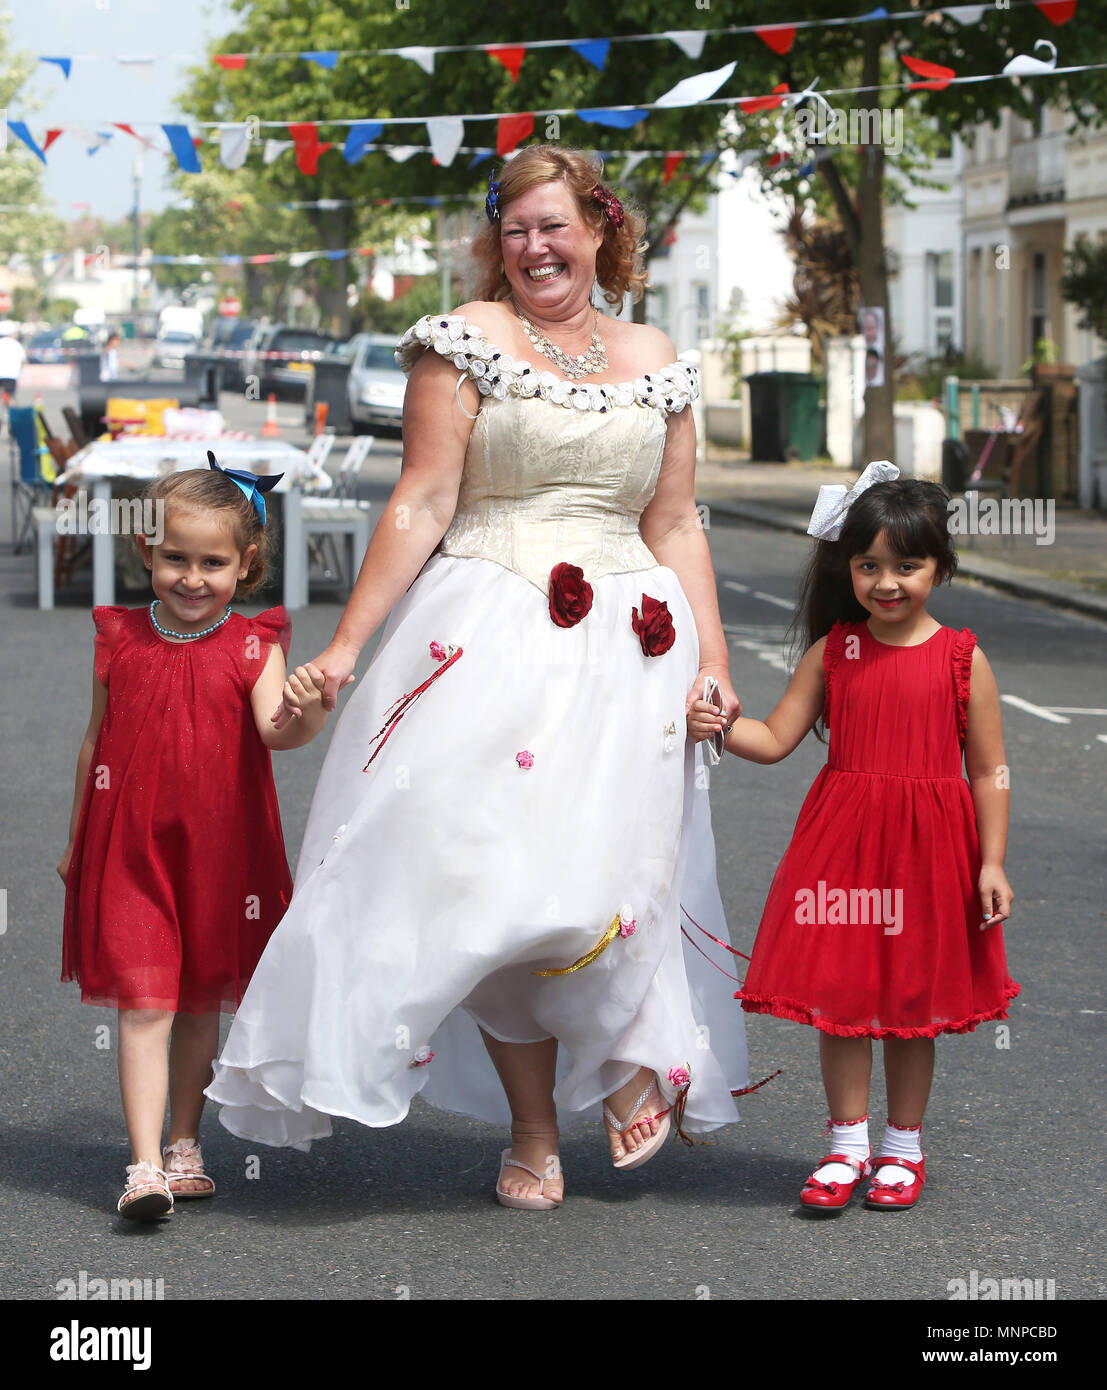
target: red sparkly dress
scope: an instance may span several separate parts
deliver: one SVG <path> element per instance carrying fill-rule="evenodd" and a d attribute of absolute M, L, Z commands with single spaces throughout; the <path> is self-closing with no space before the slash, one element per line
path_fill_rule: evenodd
<path fill-rule="evenodd" d="M 251 618 L 235 613 L 216 632 L 189 643 L 171 643 L 155 631 L 147 608 L 104 606 L 92 610 L 96 629 L 95 673 L 109 694 L 86 785 L 67 881 L 62 980 L 78 979 L 84 1003 L 202 1013 L 236 1009 L 269 936 L 285 912 L 292 891 L 268 749 L 258 736 L 249 697 L 276 641 L 287 655 L 291 624 L 282 607 Z"/>
<path fill-rule="evenodd" d="M 793 837 L 771 885 L 744 987 L 737 994 L 746 1010 L 804 1022 L 832 1035 L 911 1038 L 970 1031 L 983 1021 L 1003 1018 L 1020 987 L 1008 975 L 1001 925 L 983 929 L 977 886 L 980 857 L 973 799 L 962 765 L 975 634 L 943 627 L 921 645 L 902 647 L 880 643 L 863 623 L 835 624 L 824 645 L 825 720 L 830 733 L 829 757 L 802 806 Z"/>

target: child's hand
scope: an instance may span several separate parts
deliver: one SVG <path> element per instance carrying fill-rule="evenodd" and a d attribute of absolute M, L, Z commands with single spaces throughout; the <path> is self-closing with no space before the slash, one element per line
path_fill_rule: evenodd
<path fill-rule="evenodd" d="M 694 701 L 688 713 L 687 720 L 688 733 L 696 743 L 711 737 L 723 729 L 722 712 L 718 707 L 703 700 L 699 699 Z"/>
<path fill-rule="evenodd" d="M 984 865 L 978 879 L 978 887 L 984 919 L 979 926 L 983 930 L 1000 921 L 1008 920 L 1014 895 L 1002 867 Z"/>
<path fill-rule="evenodd" d="M 273 723 L 280 729 L 292 718 L 301 718 L 310 710 L 317 712 L 322 711 L 322 701 L 326 678 L 317 667 L 310 663 L 296 668 L 288 677 L 284 686 L 282 704 L 271 718 Z"/>
<path fill-rule="evenodd" d="M 63 883 L 67 883 L 67 876 L 74 846 L 71 840 L 67 846 L 57 866 L 57 871 Z"/>

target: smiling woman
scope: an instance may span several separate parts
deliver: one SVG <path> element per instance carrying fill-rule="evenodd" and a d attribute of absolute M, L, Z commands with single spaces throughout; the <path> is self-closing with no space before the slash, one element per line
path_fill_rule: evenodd
<path fill-rule="evenodd" d="M 708 802 L 691 747 L 677 738 L 691 693 L 715 678 L 724 709 L 737 714 L 710 556 L 694 500 L 696 372 L 661 331 L 601 314 L 592 300 L 596 281 L 611 305 L 643 287 L 641 218 L 598 184 L 598 167 L 580 152 L 540 145 L 520 152 L 492 184 L 476 252 L 485 297 L 410 326 L 395 355 L 405 373 L 403 472 L 374 537 L 332 644 L 316 659 L 331 706 L 372 632 L 388 618 L 374 657 L 338 724 L 311 808 L 291 905 L 267 950 L 208 1089 L 230 1131 L 252 1141 L 308 1148 L 340 1114 L 374 1127 L 401 1122 L 417 1092 L 436 1106 L 512 1127 L 494 1192 L 504 1206 L 551 1211 L 563 1198 L 557 1125 L 589 1115 L 602 1120 L 614 1167 L 636 1167 L 657 1152 L 675 1118 L 681 1131 L 707 1131 L 736 1119 L 731 1091 L 746 1084 L 744 1042 L 729 996 L 729 973 L 682 944 L 681 907 L 718 942 L 727 933 L 716 884 Z"/>

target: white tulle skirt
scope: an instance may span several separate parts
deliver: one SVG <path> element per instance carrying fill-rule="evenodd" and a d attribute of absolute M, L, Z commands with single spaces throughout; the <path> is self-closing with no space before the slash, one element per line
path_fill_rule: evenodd
<path fill-rule="evenodd" d="M 220 1121 L 242 1139 L 305 1150 L 331 1132 L 332 1115 L 382 1127 L 402 1121 L 415 1094 L 442 1108 L 506 1126 L 508 1105 L 478 1030 L 520 1044 L 553 1037 L 560 1043 L 555 1097 L 560 1125 L 600 1116 L 599 1103 L 643 1066 L 656 1070 L 668 1102 L 676 1095 L 671 1069 L 689 1070 L 685 1129 L 705 1132 L 738 1118 L 731 1091 L 748 1084 L 742 1014 L 733 997 L 733 959 L 683 918 L 694 939 L 723 969 L 684 943 L 681 910 L 723 941 L 727 928 L 717 888 L 707 786 L 699 752 L 685 739 L 685 699 L 699 666 L 694 619 L 675 574 L 665 567 L 599 578 L 588 617 L 567 630 L 553 624 L 543 592 L 493 561 L 433 555 L 388 620 L 378 649 L 338 721 L 313 800 L 289 909 L 269 942 L 229 1034 L 207 1094 L 222 1106 Z M 668 602 L 677 640 L 664 655 L 646 657 L 630 621 L 644 594 Z M 594 949 L 618 916 L 635 927 L 571 974 L 541 975 L 536 971 L 567 968 Z M 382 744 L 374 741 L 395 702 L 434 676 Z M 462 651 L 448 667 L 432 644 Z"/>

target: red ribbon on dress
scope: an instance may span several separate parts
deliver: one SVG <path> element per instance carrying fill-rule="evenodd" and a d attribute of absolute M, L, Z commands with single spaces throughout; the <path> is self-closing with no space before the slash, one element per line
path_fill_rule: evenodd
<path fill-rule="evenodd" d="M 370 742 L 370 746 L 377 745 L 362 771 L 367 772 L 372 762 L 382 749 L 403 716 L 419 696 L 454 663 L 464 652 L 459 646 L 422 684 L 412 691 L 402 696 L 392 705 L 387 713 L 386 722 Z"/>

